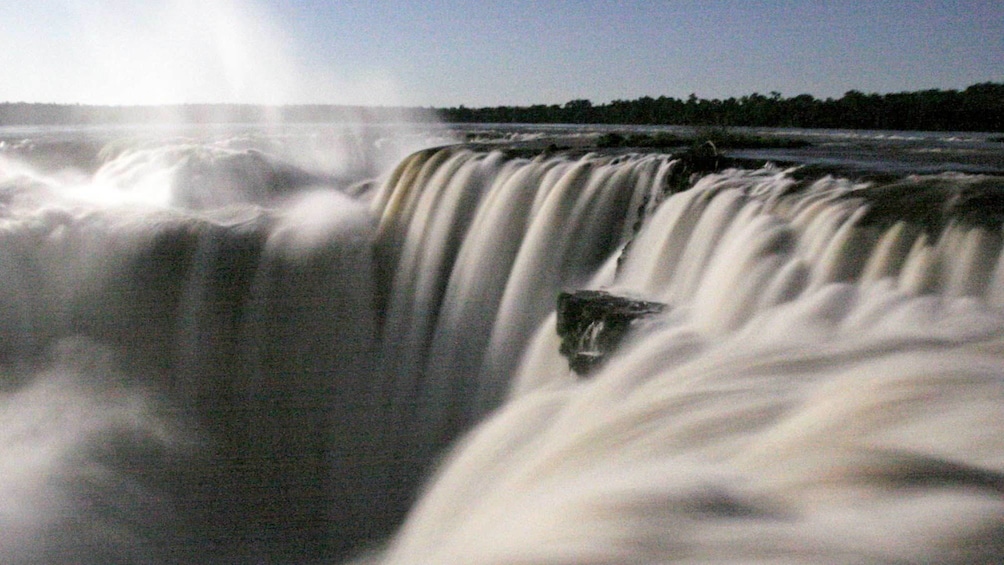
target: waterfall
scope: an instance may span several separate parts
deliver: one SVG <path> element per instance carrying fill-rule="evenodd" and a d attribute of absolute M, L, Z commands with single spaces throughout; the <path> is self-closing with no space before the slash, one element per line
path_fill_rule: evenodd
<path fill-rule="evenodd" d="M 1002 558 L 1004 459 L 1004 258 L 1001 253 L 1004 185 L 1000 177 L 951 173 L 866 181 L 769 166 L 709 173 L 678 190 L 683 158 L 657 153 L 561 151 L 552 153 L 453 145 L 413 152 L 369 190 L 273 151 L 190 142 L 106 151 L 93 173 L 40 171 L 0 157 L 0 559 L 14 563 L 335 561 L 355 555 L 373 563 L 953 562 L 995 562 Z M 659 304 L 588 377 L 576 377 L 559 352 L 555 308 L 560 291 L 592 289 Z"/>
<path fill-rule="evenodd" d="M 503 401 L 512 371 L 532 331 L 553 307 L 559 289 L 581 285 L 628 237 L 645 198 L 652 191 L 656 173 L 674 166 L 671 157 L 654 155 L 507 158 L 499 151 L 483 153 L 448 148 L 419 154 L 403 162 L 374 198 L 373 208 L 380 219 L 377 247 L 388 271 L 386 313 L 378 374 L 394 415 L 387 433 L 398 438 L 396 479 L 401 505 L 405 508 L 436 457 L 456 437 Z"/>
<path fill-rule="evenodd" d="M 461 226 L 477 244 L 522 241 L 501 267 L 482 252 L 478 263 L 451 265 L 476 296 L 483 269 L 507 282 L 485 286 L 481 319 L 464 323 L 454 312 L 471 298 L 442 302 L 464 337 L 451 338 L 438 326 L 433 341 L 459 340 L 478 383 L 419 388 L 412 401 L 426 404 L 426 413 L 468 402 L 469 423 L 502 406 L 453 449 L 381 563 L 579 563 L 697 561 L 744 562 L 786 557 L 795 562 L 929 560 L 960 563 L 1001 558 L 1003 548 L 985 536 L 1004 525 L 1004 508 L 999 497 L 1004 450 L 999 427 L 1004 397 L 1000 272 L 1002 189 L 1000 178 L 949 174 L 912 177 L 885 184 L 828 177 L 800 180 L 792 169 L 730 170 L 704 177 L 688 190 L 668 197 L 633 237 L 625 228 L 658 177 L 675 164 L 668 156 L 545 158 L 552 169 L 531 187 L 536 203 L 523 221 L 496 224 L 506 237 Z M 557 353 L 553 300 L 558 289 L 587 287 L 667 304 L 665 313 L 639 326 L 632 339 L 595 375 L 578 382 Z M 425 371 L 410 378 L 448 380 L 440 357 L 430 356 Z M 619 218 L 595 240 L 581 218 Z M 510 197 L 496 203 L 486 195 L 477 216 L 522 203 Z M 486 327 L 493 320 L 488 339 L 468 341 L 468 327 Z M 571 251 L 583 240 L 602 250 L 591 258 Z M 951 530 L 917 515 L 933 513 L 952 523 Z M 594 202 L 596 186 L 616 194 Z M 435 415 L 416 419 L 416 426 L 433 426 Z M 504 181 L 524 178 L 506 170 Z"/>

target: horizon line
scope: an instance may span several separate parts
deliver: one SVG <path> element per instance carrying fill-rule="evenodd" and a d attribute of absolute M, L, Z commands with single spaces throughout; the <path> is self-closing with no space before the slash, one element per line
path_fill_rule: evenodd
<path fill-rule="evenodd" d="M 774 89 L 763 93 L 756 91 L 737 96 L 706 98 L 691 92 L 687 97 L 678 97 L 665 94 L 654 96 L 649 94 L 631 98 L 621 98 L 599 102 L 592 102 L 588 97 L 576 96 L 561 103 L 546 103 L 540 102 L 469 106 L 463 103 L 450 105 L 378 104 L 341 103 L 337 102 L 287 102 L 281 103 L 204 101 L 136 103 L 57 102 L 49 101 L 0 101 L 0 105 L 42 105 L 66 107 L 97 108 L 151 108 L 205 106 L 231 106 L 269 108 L 308 107 L 327 107 L 393 109 L 442 109 L 467 108 L 471 109 L 511 107 L 560 106 L 572 102 L 585 100 L 595 105 L 605 105 L 620 101 L 631 101 L 649 98 L 658 99 L 662 98 L 685 100 L 695 96 L 697 100 L 722 101 L 758 95 L 768 97 L 776 94 L 783 100 L 789 100 L 796 97 L 809 96 L 819 101 L 838 100 L 853 92 L 869 96 L 882 96 L 900 94 L 912 94 L 935 91 L 946 92 L 962 92 L 974 86 L 991 85 L 1004 85 L 1004 81 L 1000 82 L 987 80 L 973 83 L 961 88 L 925 88 L 913 90 L 901 90 L 882 92 L 866 92 L 853 88 L 846 91 L 839 97 L 828 96 L 822 97 L 806 92 L 786 96 Z"/>

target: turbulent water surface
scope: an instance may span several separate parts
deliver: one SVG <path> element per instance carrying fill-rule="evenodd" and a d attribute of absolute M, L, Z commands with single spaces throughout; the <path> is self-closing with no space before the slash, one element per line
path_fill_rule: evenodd
<path fill-rule="evenodd" d="M 1004 561 L 1004 183 L 1001 150 L 987 135 L 886 132 L 782 132 L 826 139 L 812 151 L 736 154 L 777 163 L 689 176 L 679 152 L 589 151 L 594 130 L 469 129 L 474 144 L 454 145 L 449 131 L 401 127 L 226 127 L 214 128 L 25 128 L 0 130 L 0 559 L 6 563 L 248 563 L 359 562 L 412 564 L 789 563 L 987 563 Z M 619 350 L 589 377 L 577 378 L 559 352 L 555 307 L 561 290 L 596 289 L 664 304 L 661 314 L 638 321 Z"/>

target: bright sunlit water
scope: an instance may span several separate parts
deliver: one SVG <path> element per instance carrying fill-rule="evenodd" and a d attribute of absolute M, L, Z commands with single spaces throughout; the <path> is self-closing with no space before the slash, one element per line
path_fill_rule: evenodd
<path fill-rule="evenodd" d="M 673 195 L 665 191 L 683 163 L 672 152 L 586 151 L 599 130 L 480 126 L 459 131 L 432 125 L 322 125 L 1 129 L 0 140 L 0 561 L 7 563 L 285 563 L 361 561 L 387 564 L 638 563 L 990 563 L 1004 560 L 1004 262 L 1001 251 L 1004 179 L 993 168 L 1000 151 L 985 136 L 852 132 L 783 132 L 826 139 L 814 153 L 769 156 L 784 164 L 722 170 Z M 615 355 L 589 377 L 576 377 L 558 352 L 555 306 L 558 292 L 586 288 L 664 303 L 663 313 L 640 321 Z M 948 156 L 927 161 L 921 175 L 895 176 L 925 152 Z M 833 174 L 789 164 L 822 162 L 824 153 L 839 164 Z M 469 133 L 506 144 L 453 145 Z M 524 148 L 553 142 L 573 149 L 540 153 Z"/>

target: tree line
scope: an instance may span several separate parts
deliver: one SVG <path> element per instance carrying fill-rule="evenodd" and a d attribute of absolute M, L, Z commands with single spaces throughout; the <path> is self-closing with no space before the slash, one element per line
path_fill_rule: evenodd
<path fill-rule="evenodd" d="M 452 123 L 537 123 L 777 127 L 1004 132 L 1004 83 L 984 82 L 959 90 L 929 90 L 883 94 L 866 94 L 856 90 L 847 91 L 841 98 L 818 99 L 806 93 L 787 98 L 776 92 L 707 100 L 692 94 L 685 100 L 664 96 L 612 101 L 604 104 L 593 104 L 589 99 L 576 99 L 563 104 L 522 106 L 426 108 L 319 105 L 266 106 L 242 104 L 192 104 L 161 106 L 105 106 L 26 103 L 0 103 L 0 125 L 49 125 L 139 123 L 224 123 L 419 122 L 439 120 Z"/>
<path fill-rule="evenodd" d="M 841 98 L 818 99 L 806 93 L 785 99 L 779 92 L 721 99 L 700 99 L 693 93 L 685 100 L 663 96 L 656 98 L 647 96 L 632 100 L 617 100 L 604 104 L 594 104 L 588 99 L 573 100 L 561 105 L 505 106 L 478 108 L 454 107 L 440 110 L 440 116 L 447 122 L 472 123 L 547 123 L 661 125 L 776 127 L 1004 132 L 1004 83 L 987 82 L 972 85 L 963 90 L 929 90 L 883 94 L 866 94 L 856 90 L 847 91 Z"/>

